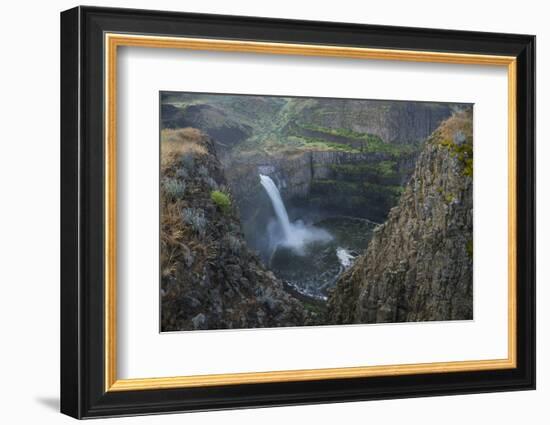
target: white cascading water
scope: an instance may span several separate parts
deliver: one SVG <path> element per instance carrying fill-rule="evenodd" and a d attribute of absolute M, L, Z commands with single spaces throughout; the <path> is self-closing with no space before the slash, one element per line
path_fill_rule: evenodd
<path fill-rule="evenodd" d="M 284 203 L 282 199 L 279 191 L 272 179 L 268 176 L 260 174 L 260 179 L 262 185 L 266 191 L 271 201 L 277 217 L 279 224 L 280 224 L 284 234 L 285 240 L 290 241 L 292 237 L 292 230 L 288 215 Z"/>
<path fill-rule="evenodd" d="M 303 245 L 310 242 L 319 241 L 329 241 L 333 237 L 325 230 L 306 225 L 300 221 L 293 223 L 290 222 L 289 217 L 279 191 L 272 179 L 268 176 L 260 174 L 260 181 L 262 185 L 269 197 L 273 206 L 278 222 L 282 229 L 284 239 L 280 241 L 276 241 L 275 245 L 282 245 L 293 249 L 299 253 L 302 249 Z"/>
<path fill-rule="evenodd" d="M 350 251 L 346 249 L 341 247 L 337 247 L 336 254 L 339 261 L 341 265 L 344 269 L 348 269 L 353 263 L 354 259 L 355 261 L 355 256 L 349 252 Z"/>

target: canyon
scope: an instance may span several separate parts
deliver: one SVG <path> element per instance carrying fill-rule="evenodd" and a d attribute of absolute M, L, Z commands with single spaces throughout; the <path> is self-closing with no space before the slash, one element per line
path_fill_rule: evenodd
<path fill-rule="evenodd" d="M 187 146 L 199 146 L 198 151 L 175 155 L 161 174 L 165 183 L 161 184 L 162 215 L 174 216 L 166 224 L 166 233 L 179 229 L 178 235 L 166 240 L 162 282 L 162 321 L 164 330 L 211 329 L 438 320 L 472 319 L 472 111 L 470 105 L 434 103 L 228 95 L 164 92 L 161 97 L 162 157 L 176 138 L 180 150 Z M 173 197 L 166 191 L 179 184 L 185 185 L 185 194 Z M 181 211 L 201 212 L 198 217 L 181 220 Z M 208 223 L 198 234 L 192 225 Z"/>

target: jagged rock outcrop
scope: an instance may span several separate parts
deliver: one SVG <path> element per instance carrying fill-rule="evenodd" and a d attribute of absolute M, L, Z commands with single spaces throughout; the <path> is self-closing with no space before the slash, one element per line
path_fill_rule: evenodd
<path fill-rule="evenodd" d="M 472 319 L 473 311 L 472 282 L 473 278 L 472 153 L 472 119 L 471 110 L 456 114 L 444 122 L 430 137 L 419 157 L 412 177 L 406 186 L 397 206 L 391 210 L 385 223 L 377 228 L 366 252 L 358 258 L 354 265 L 342 275 L 329 299 L 329 318 L 331 323 L 370 323 Z"/>
<path fill-rule="evenodd" d="M 228 189 L 220 163 L 217 158 L 212 139 L 195 129 L 188 128 L 176 130 L 165 129 L 162 133 L 161 160 L 161 281 L 161 331 L 204 329 L 247 328 L 307 325 L 309 319 L 300 301 L 287 292 L 282 282 L 263 266 L 259 259 L 248 249 L 243 237 L 237 212 Z"/>

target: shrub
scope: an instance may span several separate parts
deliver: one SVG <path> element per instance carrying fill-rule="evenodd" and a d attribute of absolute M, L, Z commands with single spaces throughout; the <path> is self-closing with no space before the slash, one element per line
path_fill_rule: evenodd
<path fill-rule="evenodd" d="M 195 156 L 193 152 L 185 152 L 181 154 L 180 158 L 180 162 L 183 167 L 188 171 L 192 171 L 194 167 L 194 164 Z"/>
<path fill-rule="evenodd" d="M 235 236 L 230 234 L 226 236 L 227 244 L 231 252 L 236 255 L 240 254 L 241 248 L 241 244 L 240 239 Z"/>
<path fill-rule="evenodd" d="M 189 177 L 189 173 L 188 172 L 185 168 L 181 167 L 177 169 L 176 174 L 177 177 L 182 179 L 186 179 Z"/>
<path fill-rule="evenodd" d="M 197 170 L 198 174 L 202 177 L 209 177 L 208 169 L 203 165 L 200 165 Z"/>
<path fill-rule="evenodd" d="M 207 221 L 204 215 L 204 210 L 197 208 L 184 208 L 182 212 L 182 219 L 186 224 L 190 225 L 195 232 L 202 238 L 205 234 Z"/>
<path fill-rule="evenodd" d="M 205 177 L 204 180 L 211 189 L 218 189 L 218 185 L 214 179 L 212 177 L 208 176 L 209 177 Z"/>
<path fill-rule="evenodd" d="M 218 190 L 215 190 L 211 192 L 211 198 L 214 203 L 219 207 L 222 212 L 227 213 L 230 209 L 231 205 L 231 201 L 229 197 L 226 193 L 223 192 Z"/>
<path fill-rule="evenodd" d="M 185 191 L 186 186 L 184 182 L 172 178 L 168 178 L 163 181 L 164 190 L 167 196 L 174 200 L 182 197 Z"/>

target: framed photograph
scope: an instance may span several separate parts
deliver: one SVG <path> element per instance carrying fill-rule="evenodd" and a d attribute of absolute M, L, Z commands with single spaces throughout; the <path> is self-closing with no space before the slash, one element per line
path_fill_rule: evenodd
<path fill-rule="evenodd" d="M 535 36 L 119 9 L 79 7 L 61 13 L 61 193 L 62 197 L 61 356 L 61 412 L 79 418 L 535 389 L 535 180 Z"/>

